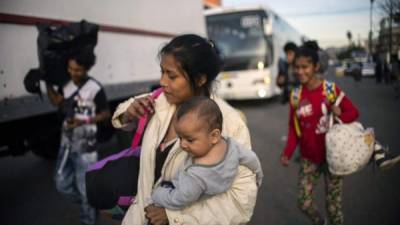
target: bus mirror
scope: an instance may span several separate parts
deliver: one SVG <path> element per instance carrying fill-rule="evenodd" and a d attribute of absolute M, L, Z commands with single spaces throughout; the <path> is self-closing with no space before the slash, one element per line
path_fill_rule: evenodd
<path fill-rule="evenodd" d="M 272 24 L 272 18 L 268 19 L 264 19 L 263 23 L 264 25 L 264 31 L 267 36 L 273 35 L 272 34 L 272 29 L 273 31 Z"/>

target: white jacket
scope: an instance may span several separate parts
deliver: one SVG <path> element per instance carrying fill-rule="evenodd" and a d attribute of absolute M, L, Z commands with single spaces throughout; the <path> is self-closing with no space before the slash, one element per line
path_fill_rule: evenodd
<path fill-rule="evenodd" d="M 179 224 L 224 225 L 246 224 L 250 219 L 256 202 L 257 192 L 256 177 L 254 173 L 246 167 L 240 166 L 237 174 L 232 186 L 227 192 L 205 199 L 199 201 L 181 210 L 166 210 L 170 225 Z M 176 107 L 168 103 L 164 95 L 163 93 L 155 100 L 155 113 L 149 121 L 143 137 L 142 144 L 139 176 L 138 185 L 138 192 L 135 200 L 127 212 L 123 220 L 123 225 L 144 225 L 146 220 L 144 210 L 151 195 L 153 188 L 154 181 L 155 159 L 156 150 L 166 133 L 172 117 L 175 111 Z M 230 106 L 224 101 L 218 98 L 213 98 L 219 106 L 223 115 L 223 127 L 222 134 L 233 138 L 240 143 L 251 149 L 250 138 L 248 129 L 237 111 Z M 177 141 L 172 148 L 163 166 L 160 180 L 171 180 L 177 171 L 182 168 L 184 160 L 188 156 L 186 152 L 181 150 Z M 128 107 L 135 99 L 132 98 L 119 105 L 114 114 L 112 120 L 114 127 L 128 130 L 133 128 L 132 124 L 121 124 L 119 117 L 126 111 Z"/>

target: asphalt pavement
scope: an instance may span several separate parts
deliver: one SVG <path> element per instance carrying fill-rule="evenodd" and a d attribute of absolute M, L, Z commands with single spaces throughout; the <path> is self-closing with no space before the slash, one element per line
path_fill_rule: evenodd
<path fill-rule="evenodd" d="M 265 176 L 263 184 L 259 191 L 256 207 L 250 225 L 306 225 L 312 223 L 296 208 L 297 181 L 299 165 L 294 158 L 288 168 L 282 167 L 279 162 L 279 157 L 284 146 L 288 120 L 288 105 L 282 105 L 277 97 L 271 100 L 230 102 L 246 115 L 251 135 L 253 148 L 260 158 Z M 28 152 L 25 156 L 0 158 L 0 224 L 9 225 L 68 225 L 79 224 L 79 207 L 71 203 L 55 190 L 53 179 L 54 161 L 42 159 Z M 400 195 L 400 166 L 381 173 L 370 164 L 360 172 L 345 177 L 344 184 L 343 207 L 346 225 L 400 225 L 399 209 Z M 335 80 L 358 107 L 361 113 L 360 121 L 367 127 L 373 127 L 378 138 L 381 142 L 389 146 L 394 153 L 400 154 L 400 141 L 399 137 L 400 117 L 400 100 L 396 100 L 392 86 L 376 84 L 373 79 L 365 79 L 358 83 L 348 77 L 338 78 L 332 76 L 328 78 Z M 321 178 L 316 191 L 317 203 L 324 213 L 324 192 Z M 101 215 L 97 225 L 111 225 L 120 223 Z M 110 148 L 118 148 L 113 141 Z"/>

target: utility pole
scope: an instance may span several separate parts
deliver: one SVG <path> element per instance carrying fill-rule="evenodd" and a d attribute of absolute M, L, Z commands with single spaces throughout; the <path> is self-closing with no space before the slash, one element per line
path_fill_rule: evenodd
<path fill-rule="evenodd" d="M 390 1 L 390 5 L 389 22 L 389 58 L 388 62 L 390 65 L 391 61 L 392 47 L 392 28 L 393 12 L 393 0 L 388 0 Z"/>
<path fill-rule="evenodd" d="M 369 40 L 369 55 L 368 60 L 369 62 L 372 57 L 372 39 L 373 35 L 372 28 L 372 23 L 373 17 L 372 19 L 373 4 L 374 0 L 370 0 L 370 23 Z"/>

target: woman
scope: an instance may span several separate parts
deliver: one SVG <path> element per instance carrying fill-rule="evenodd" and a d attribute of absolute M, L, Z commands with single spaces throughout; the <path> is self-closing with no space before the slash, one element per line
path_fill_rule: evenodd
<path fill-rule="evenodd" d="M 182 164 L 187 156 L 186 152 L 181 150 L 179 140 L 174 129 L 175 120 L 174 115 L 177 107 L 183 102 L 195 96 L 203 95 L 213 98 L 219 106 L 223 114 L 223 135 L 232 137 L 250 149 L 250 139 L 248 129 L 236 110 L 235 110 L 222 100 L 213 96 L 211 92 L 212 83 L 219 72 L 220 60 L 212 44 L 199 36 L 190 34 L 176 37 L 160 50 L 160 60 L 161 74 L 160 84 L 164 91 L 155 101 L 146 95 L 135 97 L 119 105 L 113 117 L 113 125 L 117 128 L 129 130 L 133 129 L 139 117 L 148 112 L 151 116 L 143 137 L 138 186 L 138 191 L 135 201 L 130 207 L 123 221 L 124 225 L 143 225 L 147 218 L 152 225 L 168 224 L 243 224 L 250 220 L 255 204 L 257 192 L 256 177 L 248 168 L 241 166 L 238 170 L 237 176 L 231 188 L 226 192 L 207 199 L 203 199 L 181 210 L 170 210 L 155 206 L 146 204 L 151 197 L 152 190 L 159 185 L 158 180 L 169 180 L 182 169 Z"/>
<path fill-rule="evenodd" d="M 302 86 L 293 90 L 291 97 L 288 138 L 286 146 L 281 157 L 281 163 L 285 166 L 289 166 L 289 161 L 297 145 L 300 144 L 301 164 L 299 178 L 298 206 L 312 221 L 316 225 L 323 225 L 327 224 L 327 220 L 320 214 L 314 203 L 313 189 L 322 173 L 325 177 L 326 197 L 326 206 L 329 220 L 331 225 L 343 225 L 343 214 L 341 210 L 342 177 L 331 174 L 327 168 L 325 157 L 326 152 L 325 145 L 325 135 L 328 129 L 329 121 L 327 112 L 330 110 L 333 114 L 341 119 L 343 123 L 349 123 L 355 121 L 358 116 L 358 111 L 348 98 L 345 96 L 338 107 L 332 104 L 341 91 L 337 86 L 330 82 L 320 78 L 317 73 L 319 69 L 318 53 L 313 49 L 302 46 L 297 50 L 295 58 L 295 71 Z"/>

